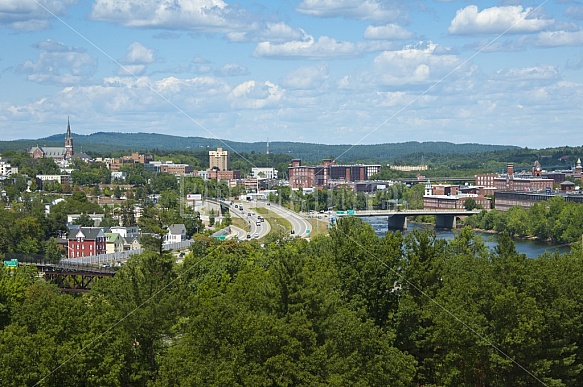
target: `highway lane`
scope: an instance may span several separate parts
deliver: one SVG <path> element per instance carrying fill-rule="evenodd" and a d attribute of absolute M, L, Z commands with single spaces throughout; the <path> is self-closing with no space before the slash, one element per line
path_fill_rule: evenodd
<path fill-rule="evenodd" d="M 239 201 L 231 203 L 224 200 L 222 203 L 228 205 L 231 215 L 241 218 L 248 222 L 250 230 L 249 235 L 253 238 L 263 238 L 271 232 L 271 226 L 268 218 L 263 222 L 258 221 L 258 214 L 254 209 L 258 207 L 262 207 L 267 209 L 290 222 L 294 236 L 305 238 L 309 238 L 312 226 L 309 221 L 299 214 L 286 208 L 273 203 L 262 201 L 255 201 L 251 202 L 243 201 Z M 245 234 L 243 239 L 247 239 Z"/>
<path fill-rule="evenodd" d="M 259 201 L 254 204 L 260 207 L 264 207 L 285 219 L 289 221 L 294 232 L 294 236 L 305 238 L 309 238 L 310 236 L 312 226 L 309 221 L 299 214 L 286 208 L 273 203 Z"/>
<path fill-rule="evenodd" d="M 259 220 L 258 215 L 248 203 L 237 202 L 232 205 L 229 204 L 231 214 L 239 217 L 243 219 L 248 223 L 250 230 L 249 234 L 251 237 L 251 239 L 258 239 L 263 238 L 268 235 L 271 230 L 270 224 L 266 221 L 262 222 Z M 241 205 L 244 208 L 241 212 Z M 246 236 L 242 239 L 248 239 Z"/>

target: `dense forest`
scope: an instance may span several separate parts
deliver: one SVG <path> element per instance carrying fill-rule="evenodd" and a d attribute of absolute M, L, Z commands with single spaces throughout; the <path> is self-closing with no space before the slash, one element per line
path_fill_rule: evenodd
<path fill-rule="evenodd" d="M 256 386 L 323 385 L 420 386 L 455 385 L 488 386 L 583 386 L 583 253 L 576 247 L 567 255 L 548 254 L 532 260 L 516 252 L 511 238 L 501 235 L 497 249 L 491 252 L 470 229 L 462 229 L 453 241 L 438 240 L 432 231 L 415 231 L 405 236 L 397 232 L 378 238 L 371 227 L 353 218 L 341 220 L 328 237 L 314 238 L 311 242 L 274 235 L 262 246 L 255 242 L 218 242 L 200 235 L 182 264 L 176 264 L 168 253 L 146 252 L 129 260 L 113 277 L 100 280 L 90 292 L 80 295 L 65 294 L 36 276 L 34 268 L 21 266 L 15 271 L 0 270 L 0 385 L 85 386 L 251 385 Z"/>
<path fill-rule="evenodd" d="M 291 142 L 269 142 L 269 153 L 288 155 L 289 158 L 298 158 L 311 162 L 316 162 L 326 157 L 336 159 L 341 162 L 385 162 L 413 156 L 416 165 L 422 162 L 422 155 L 438 154 L 450 154 L 465 155 L 520 148 L 507 145 L 459 144 L 444 142 L 420 142 L 390 143 L 371 145 L 332 145 Z M 230 151 L 232 155 L 239 154 L 252 154 L 256 153 L 265 154 L 267 150 L 267 142 L 248 143 L 199 137 L 181 137 L 169 135 L 149 133 L 111 133 L 99 132 L 88 135 L 73 134 L 76 150 L 91 153 L 125 152 L 138 151 L 186 153 L 193 152 L 202 152 L 207 154 L 203 159 L 208 159 L 208 150 L 220 147 Z M 54 135 L 43 139 L 8 141 L 0 142 L 0 151 L 24 149 L 37 145 L 44 146 L 62 146 L 64 135 Z"/>

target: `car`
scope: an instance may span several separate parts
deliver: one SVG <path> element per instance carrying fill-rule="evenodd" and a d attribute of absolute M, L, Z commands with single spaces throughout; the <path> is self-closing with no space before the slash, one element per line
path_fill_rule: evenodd
<path fill-rule="evenodd" d="M 239 205 L 237 204 L 235 204 L 235 209 L 238 209 L 239 207 Z"/>
<path fill-rule="evenodd" d="M 249 234 L 247 234 L 246 238 L 249 239 L 251 238 L 251 235 Z"/>
<path fill-rule="evenodd" d="M 109 263 L 104 263 L 100 265 L 102 266 L 100 267 L 105 268 L 109 268 L 111 267 Z"/>
<path fill-rule="evenodd" d="M 257 221 L 256 224 L 256 226 L 261 226 L 261 222 L 259 221 Z"/>
<path fill-rule="evenodd" d="M 295 232 L 292 228 L 291 233 L 291 234 L 295 234 Z"/>
<path fill-rule="evenodd" d="M 179 257 L 181 258 L 185 256 L 185 252 L 180 252 L 178 256 Z"/>
<path fill-rule="evenodd" d="M 259 234 L 258 233 L 254 233 L 253 236 L 254 238 L 258 238 L 259 236 Z"/>

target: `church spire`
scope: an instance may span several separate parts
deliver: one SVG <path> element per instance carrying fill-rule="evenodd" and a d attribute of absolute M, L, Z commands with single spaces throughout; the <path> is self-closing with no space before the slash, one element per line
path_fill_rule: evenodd
<path fill-rule="evenodd" d="M 71 134 L 70 124 L 70 120 L 68 116 L 67 133 L 66 131 L 65 144 L 65 159 L 69 159 L 74 155 L 73 144 L 73 140 Z"/>
<path fill-rule="evenodd" d="M 66 140 L 71 139 L 70 122 L 69 116 L 68 115 L 68 120 L 66 136 Z"/>

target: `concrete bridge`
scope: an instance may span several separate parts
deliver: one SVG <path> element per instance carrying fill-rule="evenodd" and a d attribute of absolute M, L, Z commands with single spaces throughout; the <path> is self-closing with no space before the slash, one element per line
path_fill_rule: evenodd
<path fill-rule="evenodd" d="M 353 216 L 358 217 L 387 217 L 388 221 L 388 228 L 391 230 L 403 230 L 407 228 L 407 217 L 412 216 L 435 216 L 436 223 L 434 227 L 438 228 L 451 229 L 456 227 L 456 219 L 462 217 L 478 214 L 482 210 L 472 210 L 468 211 L 464 209 L 440 209 L 438 210 L 426 209 L 420 210 L 407 210 L 403 211 L 381 210 L 345 211 L 337 211 L 335 217 Z"/>

